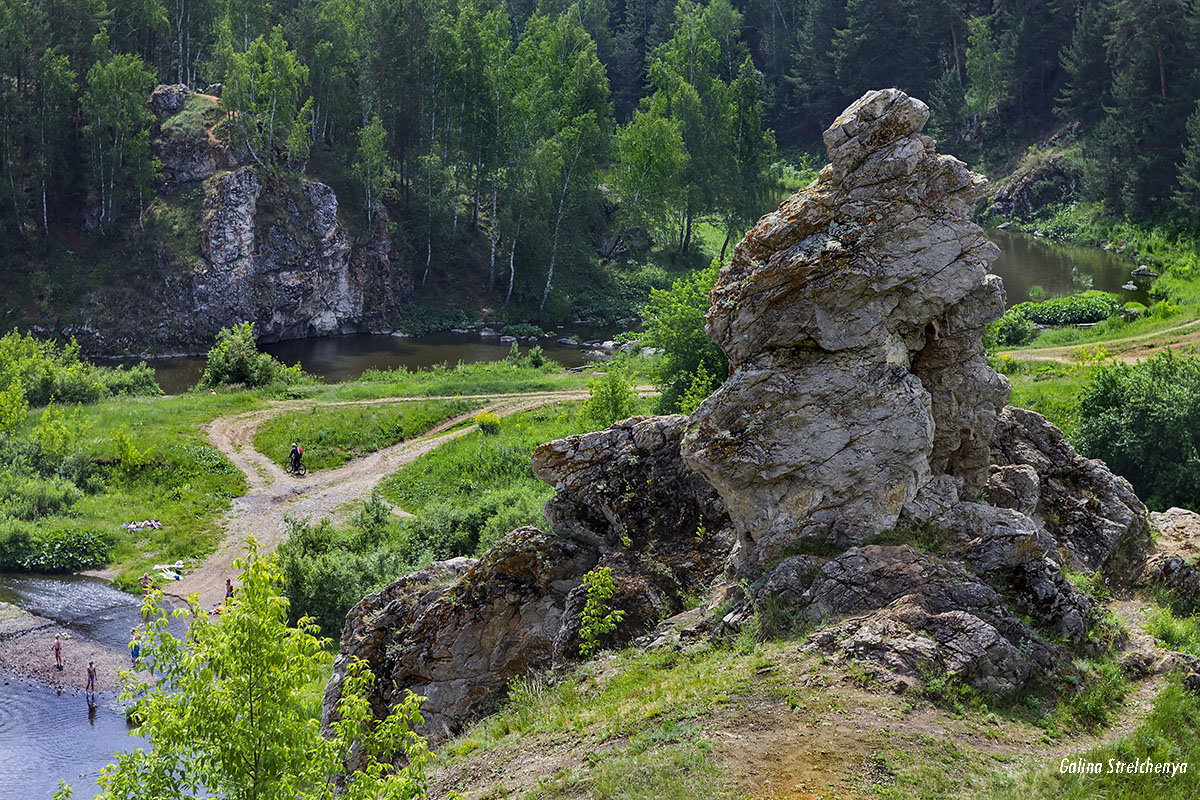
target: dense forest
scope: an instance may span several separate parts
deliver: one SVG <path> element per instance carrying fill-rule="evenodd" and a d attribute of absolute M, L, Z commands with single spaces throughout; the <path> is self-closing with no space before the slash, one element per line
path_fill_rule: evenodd
<path fill-rule="evenodd" d="M 698 220 L 717 228 L 721 251 L 776 200 L 781 169 L 820 152 L 819 132 L 850 101 L 871 88 L 894 85 L 930 102 L 930 131 L 972 164 L 997 164 L 1060 124 L 1078 123 L 1084 133 L 1085 193 L 1118 214 L 1193 217 L 1200 200 L 1200 4 L 1189 0 L 731 0 L 582 0 L 570 5 L 542 0 L 118 0 L 1 0 L 0 19 L 6 49 L 0 57 L 0 229 L 9 270 L 24 271 L 56 242 L 103 241 L 141 224 L 159 173 L 152 142 L 157 123 L 146 102 L 156 83 L 182 83 L 220 99 L 214 133 L 265 171 L 342 175 L 358 196 L 352 206 L 365 231 L 386 224 L 403 242 L 417 283 L 453 261 L 456 248 L 473 247 L 495 297 L 544 312 L 557 272 L 578 270 L 654 244 L 670 262 L 695 250 L 693 233 Z"/>

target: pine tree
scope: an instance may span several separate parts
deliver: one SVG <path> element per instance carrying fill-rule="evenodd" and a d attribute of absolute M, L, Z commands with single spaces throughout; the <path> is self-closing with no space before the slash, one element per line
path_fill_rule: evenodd
<path fill-rule="evenodd" d="M 1186 128 L 1187 137 L 1183 147 L 1183 159 L 1178 168 L 1178 181 L 1179 187 L 1174 196 L 1175 202 L 1182 208 L 1184 217 L 1195 221 L 1200 219 L 1200 101 L 1198 101 L 1195 109 L 1188 119 Z"/>

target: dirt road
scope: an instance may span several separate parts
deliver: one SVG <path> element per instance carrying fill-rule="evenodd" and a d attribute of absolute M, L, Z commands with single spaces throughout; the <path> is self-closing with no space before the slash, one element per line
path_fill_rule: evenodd
<path fill-rule="evenodd" d="M 476 399 L 486 401 L 485 409 L 504 416 L 559 402 L 587 399 L 587 390 L 560 391 L 486 396 L 420 397 L 316 403 L 310 400 L 277 402 L 267 408 L 214 420 L 207 430 L 209 440 L 245 474 L 250 488 L 244 496 L 235 499 L 224 521 L 225 535 L 217 550 L 179 582 L 167 586 L 169 595 L 183 600 L 195 592 L 204 608 L 211 609 L 224 598 L 225 578 L 236 578 L 232 562 L 242 554 L 243 546 L 249 535 L 258 540 L 260 553 L 270 553 L 287 537 L 286 515 L 301 518 L 344 517 L 352 502 L 363 500 L 381 479 L 436 447 L 473 429 L 467 423 L 478 411 L 452 418 L 422 435 L 349 462 L 339 468 L 310 473 L 304 478 L 289 477 L 276 463 L 254 449 L 254 433 L 264 421 L 287 411 L 317 405 L 334 406 L 409 403 L 433 400 Z"/>
<path fill-rule="evenodd" d="M 1200 319 L 1158 331 L 1134 336 L 1108 339 L 1084 344 L 1044 348 L 1029 347 L 1005 351 L 1006 355 L 1025 360 L 1038 360 L 1065 363 L 1074 363 L 1074 354 L 1080 348 L 1102 346 L 1118 360 L 1131 363 L 1142 360 L 1155 353 L 1168 348 L 1177 350 L 1200 344 Z"/>

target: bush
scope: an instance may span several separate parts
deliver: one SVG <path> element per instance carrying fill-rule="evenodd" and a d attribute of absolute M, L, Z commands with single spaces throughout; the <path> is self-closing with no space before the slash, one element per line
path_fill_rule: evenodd
<path fill-rule="evenodd" d="M 1140 497 L 1154 510 L 1178 506 L 1200 511 L 1200 358 L 1193 354 L 1179 355 L 1167 350 L 1136 364 L 1112 363 L 1099 367 L 1081 392 L 1078 437 L 1081 450 L 1090 457 L 1103 459 L 1110 468 L 1130 481 Z"/>
<path fill-rule="evenodd" d="M 0 476 L 0 515 L 18 520 L 33 521 L 43 518 L 65 514 L 82 496 L 82 492 L 72 483 L 59 477 L 45 478 L 2 472 Z"/>
<path fill-rule="evenodd" d="M 536 325 L 528 323 L 506 324 L 501 330 L 501 335 L 508 335 L 520 338 L 537 337 L 546 337 L 548 333 Z"/>
<path fill-rule="evenodd" d="M 19 565 L 22 569 L 46 572 L 67 572 L 104 566 L 110 560 L 115 540 L 112 534 L 81 527 L 59 527 L 32 534 L 28 544 L 28 550 Z"/>
<path fill-rule="evenodd" d="M 616 368 L 610 368 L 606 373 L 589 381 L 589 397 L 585 405 L 585 414 L 599 426 L 607 426 L 633 415 L 636 408 L 636 399 L 630 384 Z"/>
<path fill-rule="evenodd" d="M 1006 313 L 997 321 L 989 325 L 985 337 L 985 341 L 991 339 L 996 345 L 1001 347 L 1018 346 L 1028 343 L 1033 337 L 1034 331 L 1034 323 L 1019 313 L 1014 313 L 1015 309 Z"/>
<path fill-rule="evenodd" d="M 661 390 L 660 411 L 671 412 L 678 410 L 682 400 L 696 382 L 696 376 L 703 367 L 714 388 L 723 383 L 728 376 L 728 363 L 722 351 L 705 333 L 705 316 L 710 306 L 708 294 L 715 282 L 720 266 L 714 262 L 710 267 L 675 281 L 669 290 L 652 290 L 645 312 L 645 345 L 661 349 L 663 353 L 656 372 L 656 382 Z"/>
<path fill-rule="evenodd" d="M 1079 294 L 1055 298 L 1041 302 L 1024 302 L 1012 307 L 1005 315 L 1020 316 L 1034 323 L 1044 325 L 1070 325 L 1100 322 L 1121 309 L 1122 301 L 1118 295 L 1097 291 L 1087 291 Z"/>
<path fill-rule="evenodd" d="M 493 412 L 484 410 L 477 414 L 473 419 L 482 433 L 490 435 L 498 434 L 500 430 L 500 417 Z"/>
<path fill-rule="evenodd" d="M 79 345 L 73 341 L 64 346 L 23 335 L 14 330 L 0 339 L 0 393 L 18 384 L 29 406 L 41 406 L 53 401 L 76 403 L 91 403 L 108 397 L 120 395 L 157 395 L 162 393 L 154 379 L 153 370 L 144 363 L 131 367 L 100 367 L 81 360 Z"/>
<path fill-rule="evenodd" d="M 302 382 L 307 378 L 298 365 L 286 366 L 267 354 L 259 352 L 254 336 L 254 323 L 248 322 L 218 331 L 216 344 L 209 350 L 202 383 L 210 387 L 225 385 L 242 385 L 253 388 L 276 384 L 290 385 Z"/>
<path fill-rule="evenodd" d="M 22 383 L 18 380 L 13 380 L 7 388 L 0 392 L 0 433 L 13 435 L 24 421 L 28 411 L 28 404 Z"/>

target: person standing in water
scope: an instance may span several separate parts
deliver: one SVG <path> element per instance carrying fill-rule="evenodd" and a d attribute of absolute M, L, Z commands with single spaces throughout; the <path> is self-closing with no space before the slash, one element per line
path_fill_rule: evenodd
<path fill-rule="evenodd" d="M 131 641 L 129 647 L 131 654 L 132 667 L 137 668 L 141 647 L 139 639 L 139 634 L 136 628 L 131 628 Z"/>
<path fill-rule="evenodd" d="M 60 635 L 55 635 L 55 639 L 53 647 L 56 663 L 56 669 L 59 671 L 63 671 L 62 650 Z"/>
<path fill-rule="evenodd" d="M 96 670 L 93 660 L 89 660 L 87 670 L 87 681 L 85 690 L 85 694 L 88 694 L 94 697 L 95 693 L 95 684 Z"/>

